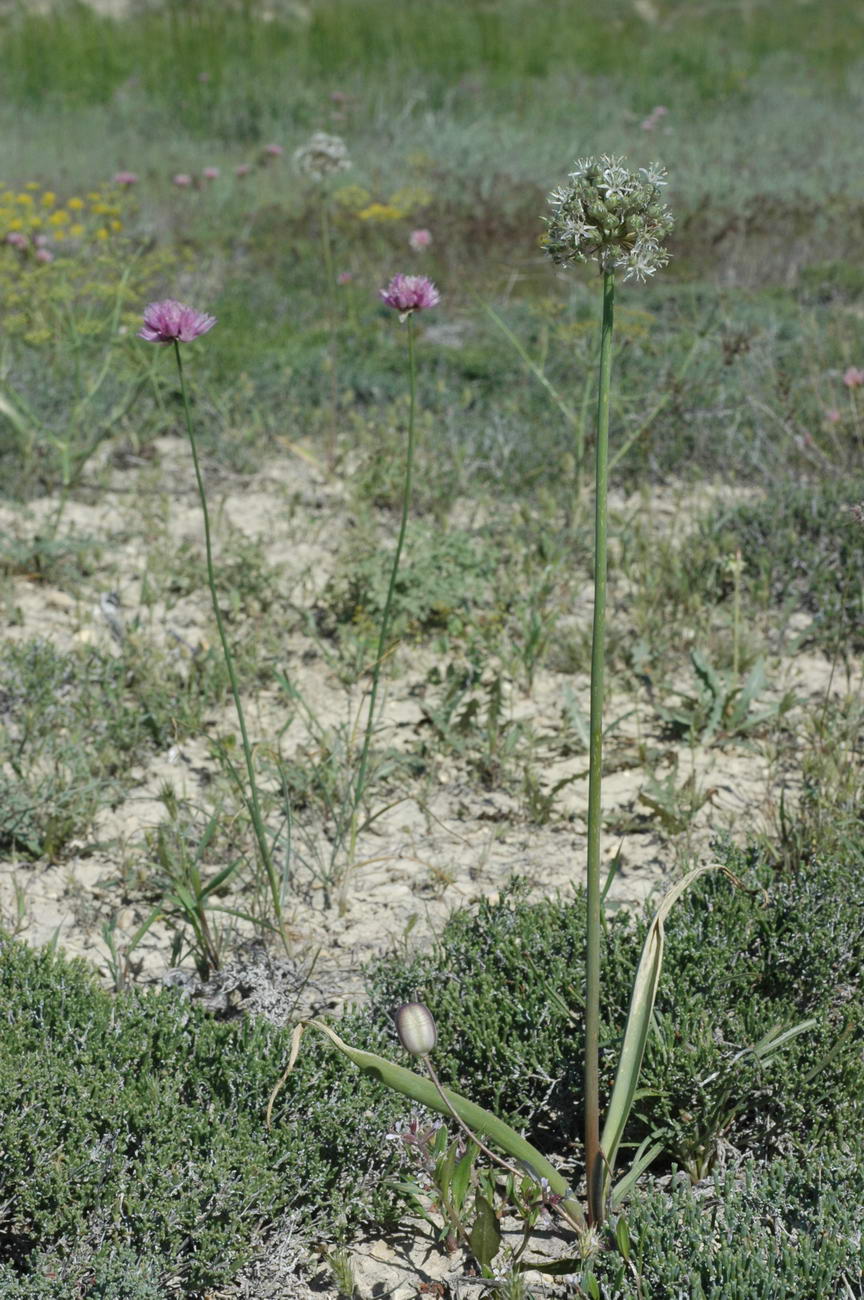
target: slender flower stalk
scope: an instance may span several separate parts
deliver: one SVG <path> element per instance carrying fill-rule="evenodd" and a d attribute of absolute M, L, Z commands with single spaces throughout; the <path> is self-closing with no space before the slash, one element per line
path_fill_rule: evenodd
<path fill-rule="evenodd" d="M 204 526 L 207 578 L 217 627 L 239 726 L 248 781 L 248 793 L 232 764 L 231 768 L 249 813 L 267 880 L 279 934 L 284 934 L 282 891 L 276 872 L 270 846 L 259 803 L 253 757 L 233 658 L 223 621 L 216 583 L 209 512 L 188 399 L 180 347 L 180 342 L 189 342 L 209 331 L 217 323 L 214 318 L 173 300 L 149 304 L 144 314 L 144 325 L 137 335 L 146 341 L 167 345 L 173 344 L 188 436 L 191 449 Z"/>
<path fill-rule="evenodd" d="M 587 916 L 585 1034 L 585 1153 L 590 1222 L 598 1222 L 603 1216 L 597 1202 L 596 1190 L 602 1187 L 604 1176 L 603 1156 L 600 1145 L 599 1059 L 601 906 L 600 899 L 600 847 L 605 641 L 605 618 L 607 571 L 607 519 L 609 400 L 611 372 L 611 349 L 614 315 L 615 274 L 612 270 L 604 272 L 595 468 L 595 558 L 590 700 L 588 827 L 586 896 Z"/>
<path fill-rule="evenodd" d="M 358 832 L 358 815 L 365 788 L 382 666 L 386 655 L 393 601 L 406 532 L 411 496 L 415 445 L 416 370 L 414 312 L 438 305 L 440 296 L 434 284 L 425 277 L 397 275 L 378 294 L 386 304 L 399 312 L 401 321 L 407 322 L 407 343 L 409 386 L 409 404 L 407 442 L 399 529 L 381 622 L 372 679 L 364 738 L 352 795 L 348 863 L 353 864 Z"/>

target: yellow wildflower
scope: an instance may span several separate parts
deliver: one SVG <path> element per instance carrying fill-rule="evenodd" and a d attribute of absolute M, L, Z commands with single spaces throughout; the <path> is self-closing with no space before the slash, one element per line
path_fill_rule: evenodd
<path fill-rule="evenodd" d="M 100 227 L 96 232 L 96 238 L 101 241 L 107 240 L 109 237 L 109 231 L 104 227 Z"/>
<path fill-rule="evenodd" d="M 59 209 L 48 218 L 48 224 L 57 227 L 67 224 L 70 220 L 69 213 L 62 209 Z"/>
<path fill-rule="evenodd" d="M 404 211 L 391 205 L 376 202 L 357 212 L 358 218 L 365 221 L 382 221 L 399 220 L 405 216 Z"/>
<path fill-rule="evenodd" d="M 418 207 L 425 207 L 430 203 L 432 196 L 428 190 L 421 186 L 408 186 L 401 188 L 391 195 L 388 201 L 391 205 L 404 209 L 407 213 Z"/>
<path fill-rule="evenodd" d="M 56 195 L 53 191 L 46 190 L 41 197 L 41 203 L 45 206 L 49 207 L 53 206 L 56 201 Z"/>
<path fill-rule="evenodd" d="M 335 202 L 341 207 L 355 210 L 363 207 L 369 203 L 371 196 L 368 190 L 356 183 L 338 188 L 333 195 Z"/>
<path fill-rule="evenodd" d="M 67 206 L 70 210 L 79 211 L 85 207 L 84 200 L 78 197 L 71 197 L 67 202 Z"/>
<path fill-rule="evenodd" d="M 33 199 L 31 195 L 26 193 L 19 193 L 17 196 L 17 203 L 22 206 L 31 206 L 33 203 Z"/>
<path fill-rule="evenodd" d="M 37 190 L 41 188 L 41 183 L 34 181 L 26 183 L 25 188 L 27 190 Z"/>
<path fill-rule="evenodd" d="M 79 238 L 83 236 L 85 232 L 85 226 L 80 223 L 75 223 L 70 228 L 69 234 L 74 238 Z"/>
<path fill-rule="evenodd" d="M 92 207 L 92 211 L 94 214 L 103 215 L 107 214 L 110 210 L 108 205 L 103 202 L 97 202 L 99 201 L 93 203 Z"/>
<path fill-rule="evenodd" d="M 111 223 L 111 229 L 115 232 L 122 231 L 123 227 L 123 222 L 117 219 L 113 219 Z"/>

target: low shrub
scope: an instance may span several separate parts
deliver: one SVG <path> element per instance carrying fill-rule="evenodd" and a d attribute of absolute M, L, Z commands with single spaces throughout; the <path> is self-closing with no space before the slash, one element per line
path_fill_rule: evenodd
<path fill-rule="evenodd" d="M 386 1223 L 393 1217 L 393 1194 L 385 1180 L 394 1156 L 382 1137 L 401 1107 L 333 1054 L 305 1053 L 276 1103 L 272 1131 L 265 1128 L 267 1099 L 287 1060 L 290 1035 L 264 1023 L 221 1024 L 172 992 L 111 996 L 100 989 L 84 965 L 4 939 L 0 945 L 0 1003 L 3 1007 L 0 1083 L 4 1103 L 0 1115 L 0 1295 L 50 1295 L 51 1274 L 65 1297 L 96 1274 L 118 1278 L 122 1260 L 137 1259 L 140 1279 L 128 1300 L 145 1300 L 171 1276 L 189 1297 L 226 1281 L 261 1248 L 262 1238 L 289 1218 L 300 1233 L 314 1225 L 317 1236 L 340 1236 L 368 1217 Z M 384 1035 L 349 1017 L 345 1033 L 379 1051 Z M 8 1291 L 16 1278 L 44 1286 L 45 1290 Z M 87 1295 L 126 1296 L 106 1283 Z"/>
<path fill-rule="evenodd" d="M 689 544 L 685 565 L 693 585 L 706 591 L 706 597 L 721 600 L 730 594 L 733 586 L 727 559 L 738 549 L 743 553 L 745 582 L 760 601 L 811 615 L 813 620 L 800 640 L 803 645 L 820 647 L 830 652 L 850 653 L 864 648 L 864 536 L 849 507 L 864 498 L 864 483 L 838 474 L 818 483 L 777 485 L 761 501 L 714 509 Z"/>
<path fill-rule="evenodd" d="M 719 1173 L 695 1190 L 684 1180 L 669 1188 L 650 1185 L 636 1192 L 628 1206 L 629 1261 L 614 1251 L 599 1256 L 587 1270 L 595 1276 L 601 1300 L 764 1300 L 813 1300 L 814 1296 L 860 1298 L 864 1293 L 864 1258 L 859 1209 L 864 1193 L 864 1151 L 858 1141 L 847 1149 L 811 1152 L 804 1158 L 776 1160 L 766 1167 L 749 1160 L 737 1169 Z"/>

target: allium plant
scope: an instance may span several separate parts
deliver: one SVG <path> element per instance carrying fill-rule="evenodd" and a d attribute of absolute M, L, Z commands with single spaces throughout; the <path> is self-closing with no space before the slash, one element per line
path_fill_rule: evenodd
<path fill-rule="evenodd" d="M 320 182 L 329 179 L 332 175 L 352 167 L 346 144 L 341 138 L 322 132 L 315 132 L 309 141 L 294 152 L 293 161 L 298 171 L 313 180 Z"/>
<path fill-rule="evenodd" d="M 254 831 L 272 902 L 274 915 L 279 932 L 283 933 L 283 909 L 282 886 L 276 873 L 269 841 L 261 812 L 253 760 L 234 662 L 223 621 L 216 583 L 208 504 L 189 407 L 180 344 L 191 342 L 210 331 L 216 323 L 216 318 L 172 299 L 149 303 L 144 313 L 144 323 L 137 336 L 145 341 L 162 345 L 173 345 L 203 519 L 208 586 L 239 725 L 248 783 L 247 790 L 232 764 L 232 772 L 246 806 Z"/>
<path fill-rule="evenodd" d="M 325 300 L 330 318 L 329 322 L 332 334 L 334 319 L 334 286 L 336 282 L 333 258 L 328 189 L 328 183 L 333 176 L 351 167 L 351 162 L 346 144 L 340 137 L 317 131 L 306 143 L 293 153 L 293 165 L 302 175 L 315 183 L 320 215 L 320 233 L 325 285 Z"/>
<path fill-rule="evenodd" d="M 406 455 L 399 529 L 381 623 L 373 672 L 363 744 L 351 798 L 351 805 L 348 856 L 349 867 L 353 862 L 358 831 L 358 815 L 364 793 L 382 665 L 386 656 L 393 600 L 406 531 L 411 494 L 415 445 L 415 417 L 416 383 L 414 314 L 418 311 L 435 307 L 441 299 L 435 285 L 427 277 L 398 274 L 392 277 L 388 285 L 379 291 L 379 296 L 385 304 L 398 312 L 401 323 L 407 323 L 409 403 Z"/>
<path fill-rule="evenodd" d="M 662 967 L 665 919 L 677 900 L 698 877 L 718 869 L 734 880 L 726 867 L 699 865 L 674 884 L 662 900 L 649 927 L 636 974 L 614 1082 L 601 1135 L 599 1097 L 599 1014 L 601 918 L 600 863 L 602 731 L 607 551 L 607 498 L 609 407 L 615 274 L 644 279 L 668 260 L 661 243 L 672 226 L 671 216 L 658 197 L 663 174 L 658 166 L 636 174 L 627 170 L 621 161 L 606 157 L 578 163 L 569 183 L 549 197 L 553 213 L 547 224 L 546 250 L 560 264 L 596 261 L 603 277 L 596 439 L 594 607 L 591 675 L 590 756 L 587 863 L 585 1046 L 585 1152 L 586 1214 L 566 1180 L 546 1158 L 505 1122 L 441 1085 L 429 1059 L 438 1039 L 431 1013 L 421 1004 L 408 1004 L 396 1013 L 397 1031 L 404 1048 L 423 1063 L 429 1079 L 370 1052 L 353 1049 L 320 1020 L 308 1021 L 362 1070 L 404 1096 L 455 1120 L 477 1146 L 512 1175 L 514 1161 L 539 1187 L 543 1205 L 556 1210 L 579 1233 L 577 1257 L 563 1262 L 576 1268 L 596 1249 L 610 1200 L 618 1203 L 662 1150 L 663 1143 L 646 1141 L 633 1157 L 629 1170 L 613 1185 L 616 1158 L 634 1102 Z M 408 320 L 433 287 L 421 288 L 416 277 L 395 277 L 380 296 Z M 304 1027 L 302 1022 L 296 1029 L 287 1071 L 274 1090 L 270 1105 L 295 1061 Z M 494 1155 L 476 1135 L 480 1132 L 509 1159 Z M 385 615 L 376 673 L 386 645 Z M 474 1249 L 486 1276 L 486 1263 Z"/>

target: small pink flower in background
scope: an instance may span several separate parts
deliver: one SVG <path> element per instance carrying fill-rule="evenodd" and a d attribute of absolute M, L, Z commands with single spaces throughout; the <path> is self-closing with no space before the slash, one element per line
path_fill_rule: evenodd
<path fill-rule="evenodd" d="M 172 180 L 174 185 L 180 188 L 189 188 L 192 184 L 192 178 L 190 175 L 183 173 L 178 173 L 173 176 Z"/>
<path fill-rule="evenodd" d="M 263 151 L 265 155 L 276 158 L 282 156 L 284 150 L 282 146 L 276 143 L 272 143 L 265 146 Z"/>
<path fill-rule="evenodd" d="M 47 246 L 49 242 L 48 236 L 44 234 L 37 234 L 34 238 L 34 242 L 35 246 L 41 248 Z"/>
<path fill-rule="evenodd" d="M 28 240 L 26 236 L 19 231 L 12 231 L 7 234 L 5 238 L 5 242 L 12 246 L 20 249 L 24 249 L 28 247 Z"/>
<path fill-rule="evenodd" d="M 54 255 L 48 248 L 40 247 L 36 251 L 35 256 L 36 260 L 41 263 L 51 263 L 54 259 Z"/>
<path fill-rule="evenodd" d="M 864 370 L 858 368 L 851 365 L 844 373 L 843 378 L 843 382 L 850 390 L 864 385 Z"/>
<path fill-rule="evenodd" d="M 409 243 L 411 248 L 416 251 L 421 251 L 426 248 L 431 244 L 432 237 L 428 229 L 418 229 L 411 232 L 409 236 Z"/>
<path fill-rule="evenodd" d="M 380 298 L 389 306 L 400 312 L 403 318 L 414 311 L 435 307 L 440 302 L 440 295 L 436 287 L 427 277 L 397 274 L 390 281 L 387 287 L 379 291 Z"/>
<path fill-rule="evenodd" d="M 174 300 L 167 299 L 149 304 L 144 313 L 144 324 L 138 333 L 138 337 L 146 341 L 162 344 L 169 344 L 173 342 L 190 342 L 209 331 L 216 324 L 216 318 L 200 312 L 189 306 Z"/>
<path fill-rule="evenodd" d="M 131 186 L 137 183 L 139 179 L 138 174 L 130 171 L 121 170 L 114 175 L 113 180 L 115 184 L 123 186 Z"/>
<path fill-rule="evenodd" d="M 657 126 L 660 120 L 668 114 L 668 109 L 662 105 L 657 105 L 651 112 L 641 123 L 641 128 L 646 131 L 651 131 Z"/>
<path fill-rule="evenodd" d="M 337 278 L 337 284 L 343 286 L 353 282 L 353 272 L 345 270 L 338 273 Z"/>
<path fill-rule="evenodd" d="M 240 164 L 235 167 L 235 176 L 239 178 L 247 176 L 251 170 L 251 164 Z"/>
<path fill-rule="evenodd" d="M 205 167 L 202 174 L 205 180 L 212 181 L 217 180 L 220 174 L 220 169 L 217 167 Z"/>
<path fill-rule="evenodd" d="M 841 412 L 836 408 L 827 408 L 825 412 L 825 419 L 831 424 L 835 424 L 841 420 Z"/>

